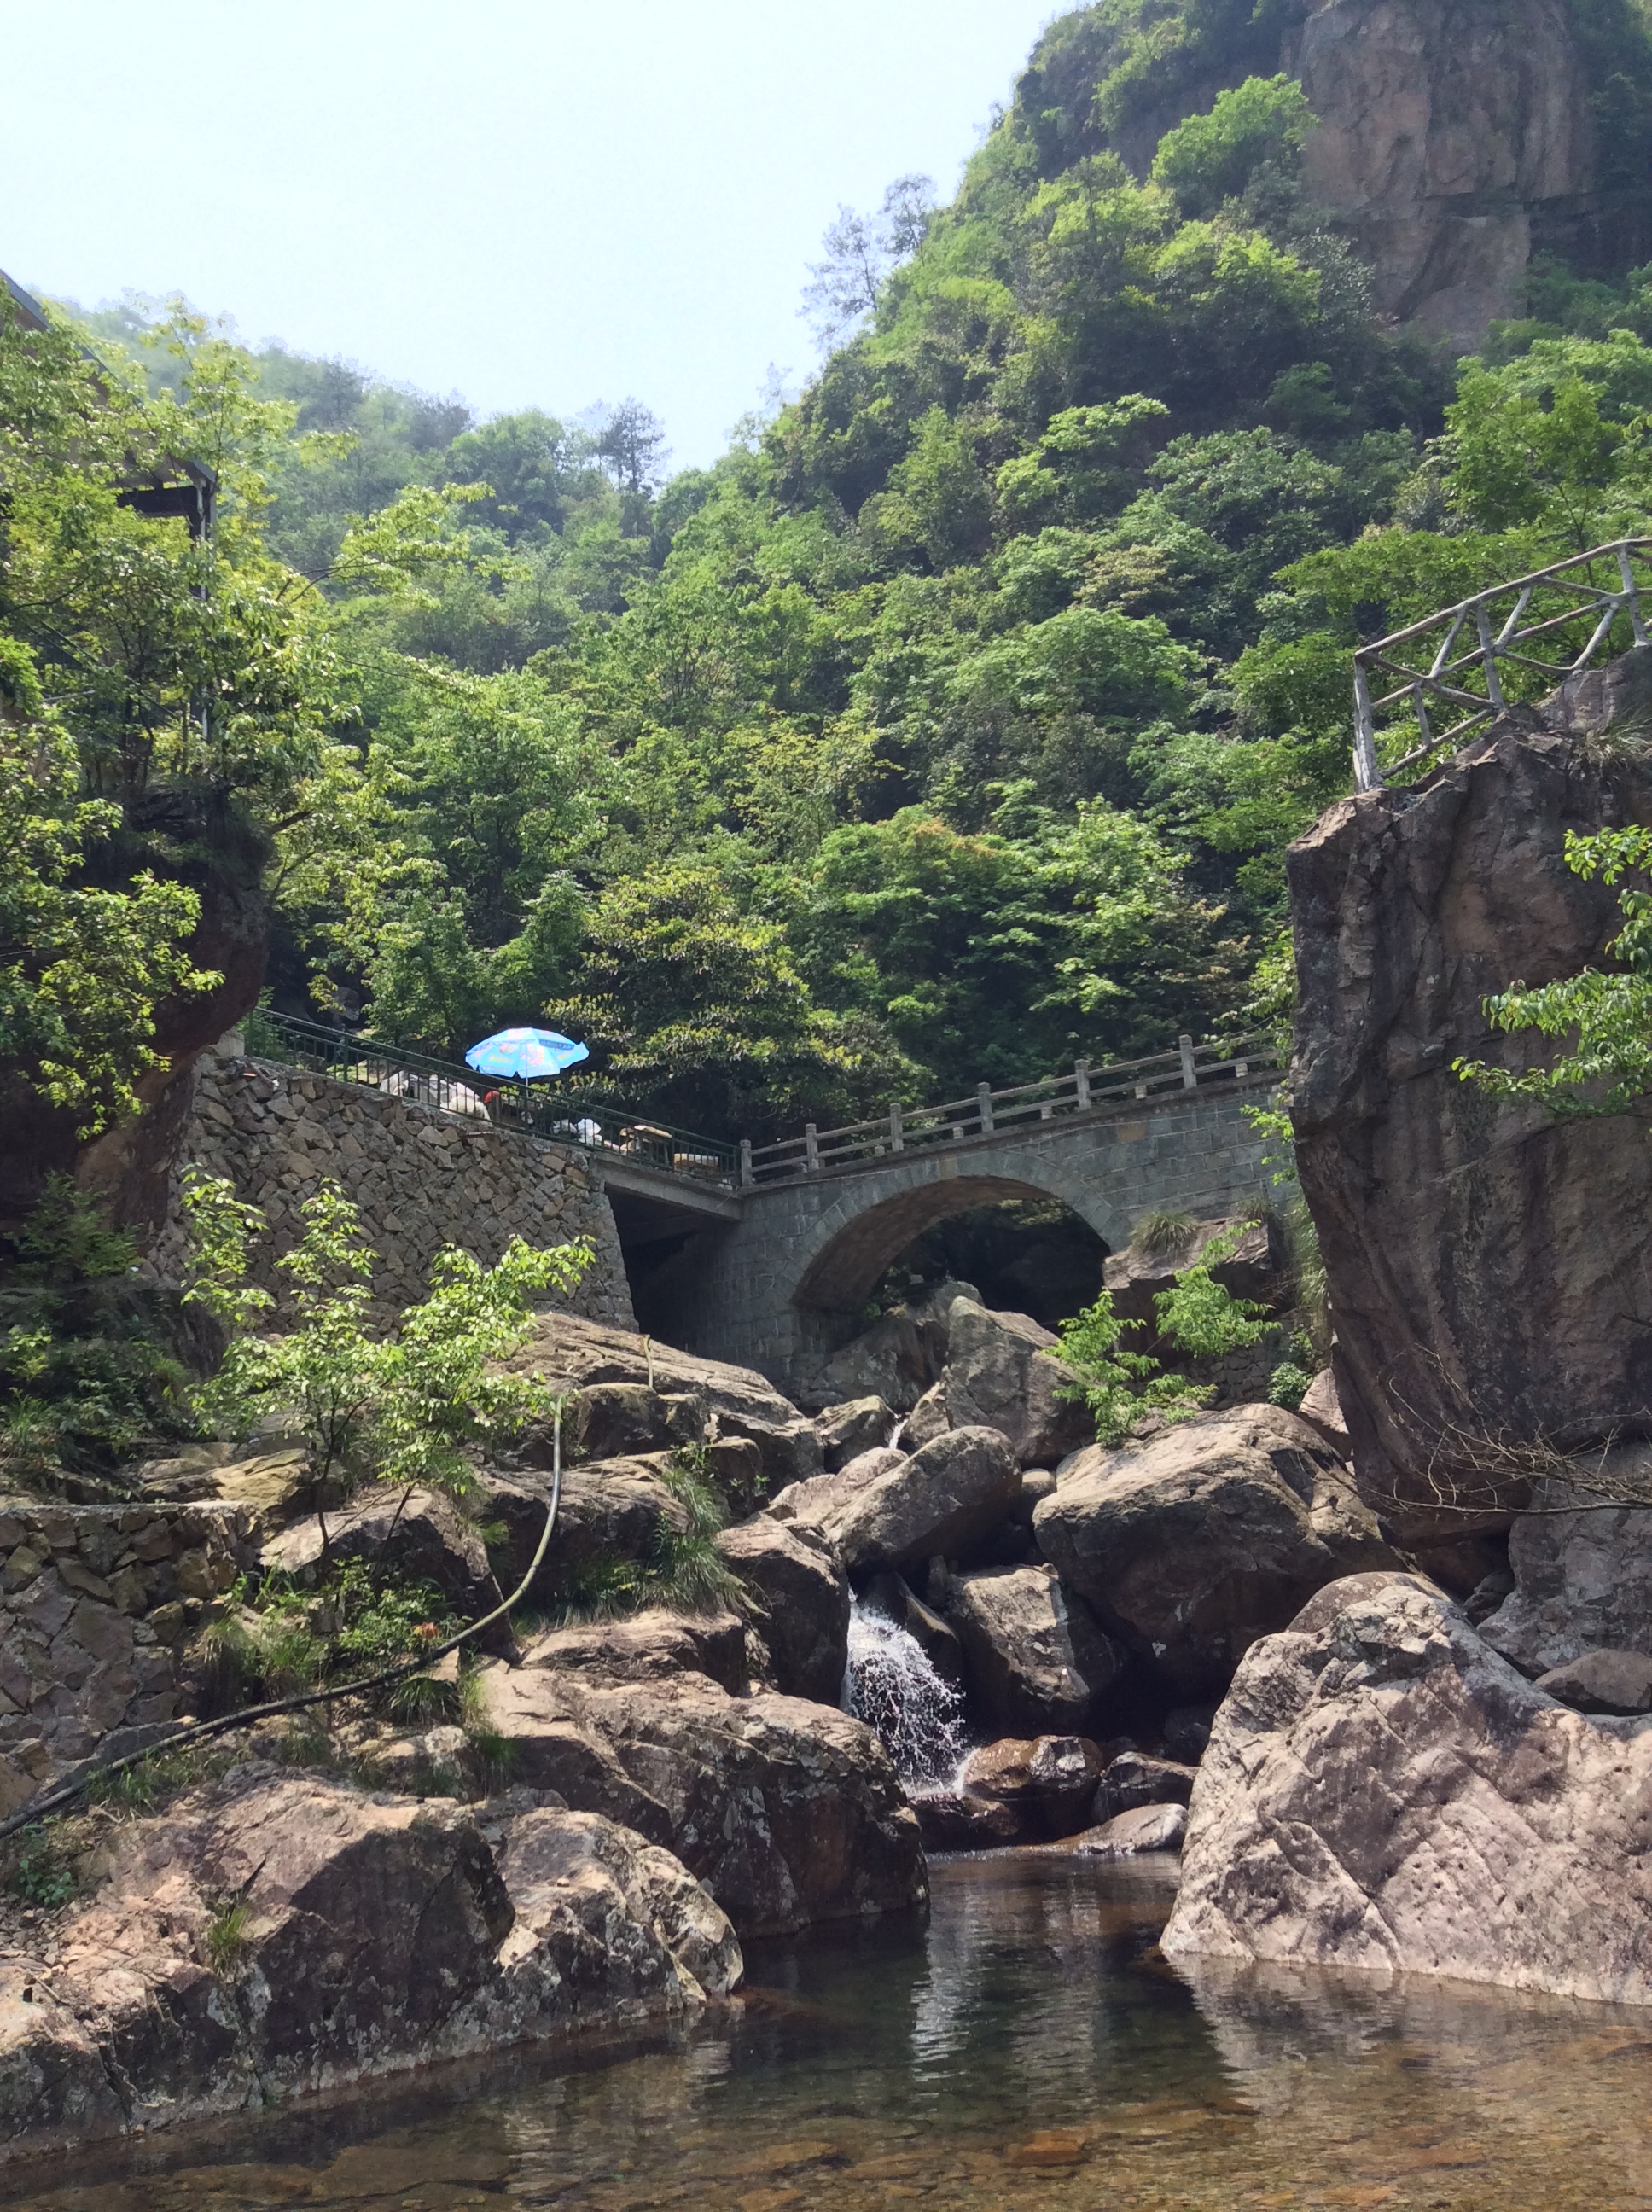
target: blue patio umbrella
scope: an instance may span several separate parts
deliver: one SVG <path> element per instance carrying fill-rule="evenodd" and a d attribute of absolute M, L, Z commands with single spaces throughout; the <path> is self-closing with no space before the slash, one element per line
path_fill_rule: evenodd
<path fill-rule="evenodd" d="M 589 1057 L 587 1047 L 556 1032 L 529 1027 L 514 1027 L 501 1031 L 468 1049 L 464 1057 L 470 1066 L 480 1073 L 529 1079 L 552 1077 Z"/>

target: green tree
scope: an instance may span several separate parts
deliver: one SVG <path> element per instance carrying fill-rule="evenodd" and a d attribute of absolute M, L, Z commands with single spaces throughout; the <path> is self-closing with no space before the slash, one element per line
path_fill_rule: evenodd
<path fill-rule="evenodd" d="M 492 1269 L 457 1248 L 445 1248 L 432 1265 L 432 1292 L 380 1336 L 370 1327 L 372 1253 L 355 1209 L 335 1182 L 325 1182 L 302 1206 L 301 1241 L 276 1263 L 288 1281 L 281 1298 L 248 1282 L 247 1240 L 266 1224 L 259 1211 L 236 1199 L 228 1181 L 191 1170 L 183 1190 L 191 1253 L 185 1302 L 201 1304 L 228 1334 L 228 1347 L 216 1375 L 195 1394 L 202 1418 L 242 1434 L 266 1411 L 291 1416 L 303 1436 L 313 1504 L 320 1516 L 331 1493 L 370 1474 L 390 1483 L 434 1485 L 459 1492 L 468 1486 L 471 1454 L 516 1434 L 531 1419 L 549 1417 L 553 1398 L 543 1379 L 500 1371 L 496 1364 L 526 1338 L 531 1299 L 573 1291 L 593 1258 L 588 1242 L 538 1250 L 515 1237 Z"/>

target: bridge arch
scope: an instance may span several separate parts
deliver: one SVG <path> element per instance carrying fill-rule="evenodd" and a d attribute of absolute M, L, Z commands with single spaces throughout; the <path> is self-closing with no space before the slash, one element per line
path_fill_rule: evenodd
<path fill-rule="evenodd" d="M 1108 1250 L 1118 1249 L 1128 1231 L 1113 1218 L 1113 1208 L 1079 1208 L 1045 1176 L 1036 1181 L 1024 1176 L 982 1171 L 926 1181 L 872 1201 L 825 1238 L 805 1265 L 791 1297 L 795 1307 L 825 1321 L 860 1313 L 882 1276 L 925 1231 L 944 1220 L 997 1203 L 1055 1199 L 1087 1224 Z M 1098 1209 L 1106 1217 L 1102 1222 L 1090 1217 Z"/>

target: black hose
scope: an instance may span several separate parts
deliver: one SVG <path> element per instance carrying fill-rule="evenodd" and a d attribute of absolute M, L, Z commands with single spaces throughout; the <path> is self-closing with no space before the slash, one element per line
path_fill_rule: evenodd
<path fill-rule="evenodd" d="M 559 1401 L 554 1417 L 552 1493 L 544 1528 L 531 1565 L 518 1588 L 497 1607 L 429 1651 L 366 1678 L 271 1701 L 206 1722 L 191 1723 L 141 1750 L 106 1763 L 90 1765 L 77 1777 L 40 1793 L 0 1823 L 0 1842 L 70 1802 L 96 1784 L 187 1744 L 203 1741 L 265 1720 L 381 1688 L 422 1673 L 511 1613 L 530 1589 L 547 1554 L 558 1510 L 562 1474 L 561 1434 L 562 1407 Z"/>

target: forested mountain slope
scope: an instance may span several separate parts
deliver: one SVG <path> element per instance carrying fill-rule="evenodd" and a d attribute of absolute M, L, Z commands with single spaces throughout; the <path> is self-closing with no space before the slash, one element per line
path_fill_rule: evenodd
<path fill-rule="evenodd" d="M 871 1107 L 1253 1024 L 1279 993 L 1284 845 L 1346 785 L 1347 653 L 1353 641 L 1542 558 L 1648 525 L 1652 273 L 1630 266 L 1644 245 L 1652 43 L 1634 0 L 1436 7 L 1408 85 L 1425 158 L 1375 191 L 1384 155 L 1356 82 L 1373 10 L 1348 0 L 1104 0 L 1054 22 L 947 206 L 925 210 L 906 191 L 892 263 L 835 272 L 849 326 L 799 400 L 743 431 L 716 465 L 665 477 L 660 428 L 632 404 L 591 430 L 532 413 L 493 420 L 276 349 L 250 356 L 194 325 L 157 334 L 137 313 L 91 318 L 95 344 L 143 360 L 155 409 L 233 388 L 225 562 L 252 557 L 304 647 L 316 738 L 267 811 L 280 919 L 270 982 L 277 1006 L 359 1009 L 380 1032 L 447 1054 L 507 1021 L 546 1019 L 591 1041 L 599 1079 L 675 1121 L 754 1134 Z M 1474 88 L 1473 147 L 1503 198 L 1474 298 L 1460 216 L 1436 191 L 1462 82 Z M 13 574 L 0 615 L 74 731 L 73 653 Z M 1437 333 L 1486 303 L 1521 309 L 1461 364 Z M 80 655 L 112 663 L 125 647 L 88 616 Z M 69 577 L 82 555 L 59 530 L 39 555 Z"/>

